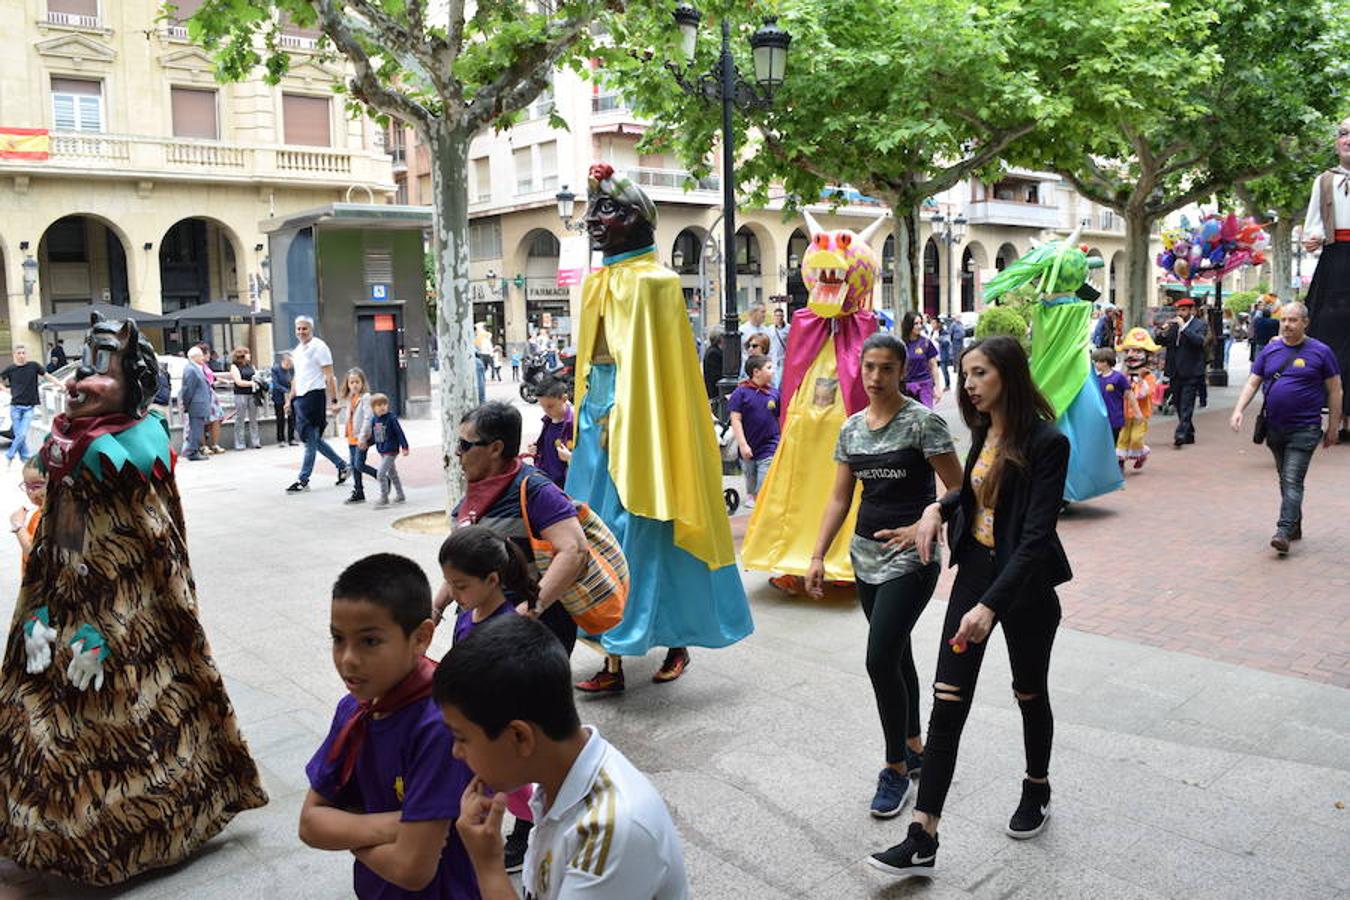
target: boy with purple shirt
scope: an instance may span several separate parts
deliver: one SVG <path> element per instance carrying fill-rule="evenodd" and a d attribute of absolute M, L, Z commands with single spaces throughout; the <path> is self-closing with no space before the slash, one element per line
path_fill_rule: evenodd
<path fill-rule="evenodd" d="M 1098 386 L 1106 406 L 1109 423 L 1113 436 L 1113 443 L 1117 441 L 1125 421 L 1125 399 L 1130 387 L 1129 379 L 1122 373 L 1114 369 L 1116 358 L 1115 352 L 1108 348 L 1098 348 L 1092 352 L 1091 357 L 1095 369 Z M 1120 462 L 1123 467 L 1123 457 Z"/>
<path fill-rule="evenodd" d="M 752 507 L 759 488 L 767 474 L 780 439 L 779 412 L 780 393 L 772 385 L 774 364 L 764 355 L 753 355 L 746 362 L 747 378 L 731 394 L 728 403 L 732 429 L 738 443 L 746 485 L 747 507 Z"/>
<path fill-rule="evenodd" d="M 430 695 L 435 663 L 425 657 L 433 632 L 430 583 L 415 562 L 393 554 L 374 554 L 349 566 L 333 585 L 330 626 L 334 663 L 349 692 L 338 704 L 329 733 L 305 769 L 311 786 L 300 813 L 299 836 L 304 843 L 317 849 L 350 851 L 354 856 L 354 891 L 361 900 L 407 898 L 479 898 L 477 881 L 463 845 L 451 826 L 460 813 L 460 797 L 473 776 L 466 765 L 453 756 L 453 742 Z"/>
<path fill-rule="evenodd" d="M 546 384 L 537 396 L 544 413 L 541 432 L 536 444 L 530 448 L 530 453 L 534 458 L 536 467 L 545 473 L 560 488 L 564 487 L 571 455 L 570 446 L 574 435 L 573 409 L 568 399 L 568 387 L 564 382 L 554 379 Z"/>

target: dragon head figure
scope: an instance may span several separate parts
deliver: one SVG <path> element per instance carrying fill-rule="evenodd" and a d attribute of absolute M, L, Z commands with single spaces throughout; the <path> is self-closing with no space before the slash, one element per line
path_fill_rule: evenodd
<path fill-rule="evenodd" d="M 870 241 L 886 218 L 878 218 L 859 234 L 847 229 L 828 231 L 822 228 L 808 212 L 803 212 L 811 235 L 810 242 L 801 262 L 803 280 L 810 293 L 809 308 L 822 318 L 832 318 L 871 308 L 873 288 L 878 278 L 879 266 L 877 255 L 870 246 Z"/>

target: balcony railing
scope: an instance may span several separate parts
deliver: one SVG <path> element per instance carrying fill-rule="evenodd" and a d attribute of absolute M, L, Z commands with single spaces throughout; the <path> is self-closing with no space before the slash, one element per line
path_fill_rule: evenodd
<path fill-rule="evenodd" d="M 641 167 L 628 169 L 628 174 L 640 185 L 647 187 L 662 188 L 684 191 L 687 183 L 692 182 L 691 190 L 713 192 L 720 191 L 720 177 L 711 175 L 696 179 L 688 170 Z"/>
<path fill-rule="evenodd" d="M 971 225 L 1017 226 L 1042 229 L 1061 227 L 1063 216 L 1059 207 L 1011 200 L 978 200 L 971 203 L 968 210 L 968 218 Z"/>
<path fill-rule="evenodd" d="M 53 11 L 46 11 L 45 19 L 48 24 L 91 29 L 102 29 L 102 23 L 97 15 L 86 15 Z"/>
<path fill-rule="evenodd" d="M 621 111 L 626 111 L 628 108 L 621 95 L 613 92 L 593 94 L 591 104 L 593 113 L 599 113 Z"/>
<path fill-rule="evenodd" d="M 185 24 L 169 24 L 165 26 L 165 36 L 171 40 L 186 41 L 189 37 L 188 30 Z"/>
<path fill-rule="evenodd" d="M 53 131 L 48 160 L 0 160 L 0 172 L 16 170 L 83 173 L 144 178 L 167 172 L 206 180 L 288 182 L 343 186 L 356 182 L 393 187 L 390 156 L 382 153 L 329 148 L 242 144 L 198 139 L 124 135 L 89 132 Z"/>
<path fill-rule="evenodd" d="M 278 42 L 283 48 L 291 49 L 312 50 L 317 48 L 318 44 L 318 38 L 313 36 L 293 34 L 283 32 L 279 36 Z"/>

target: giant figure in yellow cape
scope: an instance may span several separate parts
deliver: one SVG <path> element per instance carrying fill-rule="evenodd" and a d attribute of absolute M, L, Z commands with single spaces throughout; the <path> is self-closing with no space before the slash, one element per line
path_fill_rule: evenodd
<path fill-rule="evenodd" d="M 745 568 L 782 573 L 771 583 L 793 594 L 801 590 L 801 577 L 808 571 L 818 526 L 834 485 L 833 453 L 844 419 L 868 405 L 860 374 L 862 343 L 879 328 L 870 306 L 879 265 L 869 242 L 885 219 L 878 219 L 857 235 L 850 230 L 826 231 L 806 212 L 812 240 L 801 262 L 803 277 L 811 293 L 808 306 L 794 314 L 781 387 L 784 402 L 781 410 L 782 438 L 751 517 L 741 551 Z M 825 559 L 825 577 L 832 581 L 853 581 L 854 575 L 849 555 L 849 536 L 853 533 L 857 499 Z"/>
<path fill-rule="evenodd" d="M 624 688 L 620 657 L 646 654 L 654 645 L 670 648 L 654 680 L 661 682 L 677 679 L 689 664 L 688 646 L 724 647 L 752 633 L 753 626 L 735 555 L 723 498 L 720 459 L 679 277 L 658 262 L 653 241 L 657 208 L 642 190 L 606 164 L 596 164 L 589 172 L 587 222 L 593 248 L 604 254 L 604 265 L 585 279 L 577 360 L 577 435 L 566 483 L 567 492 L 599 514 L 622 544 L 632 581 L 622 622 L 599 638 L 608 655 L 604 669 L 576 687 L 588 692 L 616 692 Z"/>

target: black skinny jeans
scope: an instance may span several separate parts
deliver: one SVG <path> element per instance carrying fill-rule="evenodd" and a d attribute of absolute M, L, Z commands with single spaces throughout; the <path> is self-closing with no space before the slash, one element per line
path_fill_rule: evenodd
<path fill-rule="evenodd" d="M 873 687 L 885 741 L 886 763 L 903 763 L 906 739 L 920 736 L 919 686 L 910 637 L 912 629 L 932 596 L 940 573 L 940 564 L 934 562 L 918 570 L 876 585 L 858 580 L 857 587 L 860 604 L 869 623 L 866 664 Z"/>
<path fill-rule="evenodd" d="M 980 668 L 989 640 L 969 644 L 962 654 L 955 653 L 947 641 L 957 632 L 961 618 L 978 603 L 995 577 L 992 551 L 968 538 L 957 551 L 958 570 L 944 622 L 935 679 L 935 697 L 930 719 L 916 810 L 936 816 L 941 814 L 953 776 L 961 734 L 970 710 Z M 994 622 L 1002 627 L 1008 650 L 1014 693 L 1032 696 L 1018 702 L 1022 716 L 1027 775 L 1034 778 L 1047 778 L 1053 738 L 1053 719 L 1048 696 L 1048 674 L 1051 650 L 1061 615 L 1059 601 L 1051 590 L 1042 595 L 1023 597 Z"/>
<path fill-rule="evenodd" d="M 288 441 L 295 442 L 295 421 L 294 416 L 290 414 L 289 405 L 284 398 L 280 400 L 272 399 L 275 416 L 276 440 L 278 444 Z"/>

